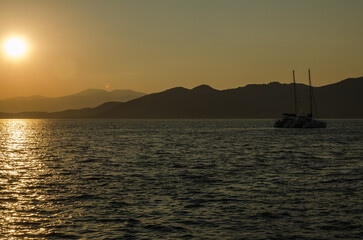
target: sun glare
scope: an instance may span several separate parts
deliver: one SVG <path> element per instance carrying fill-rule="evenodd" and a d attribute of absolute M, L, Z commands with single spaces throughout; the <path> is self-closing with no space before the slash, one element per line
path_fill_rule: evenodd
<path fill-rule="evenodd" d="M 24 40 L 20 38 L 14 37 L 5 41 L 4 45 L 3 45 L 5 53 L 10 57 L 14 58 L 18 58 L 24 55 L 27 49 L 27 46 Z"/>

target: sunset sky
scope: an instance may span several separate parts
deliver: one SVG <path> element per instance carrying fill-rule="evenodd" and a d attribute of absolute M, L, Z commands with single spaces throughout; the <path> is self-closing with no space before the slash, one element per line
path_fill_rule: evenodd
<path fill-rule="evenodd" d="M 311 67 L 313 84 L 319 86 L 339 81 L 346 78 L 363 76 L 363 0 L 184 0 L 31 0 L 0 0 L 0 99 L 18 96 L 40 95 L 49 96 L 62 96 L 90 88 L 107 89 L 130 89 L 148 93 L 155 92 L 178 86 L 191 88 L 201 84 L 207 84 L 218 89 L 234 88 L 252 83 L 267 83 L 272 81 L 291 82 L 292 69 L 295 69 L 297 82 L 307 82 L 307 69 Z M 23 57 L 10 58 L 3 49 L 4 41 L 14 36 L 23 39 L 28 47 Z"/>

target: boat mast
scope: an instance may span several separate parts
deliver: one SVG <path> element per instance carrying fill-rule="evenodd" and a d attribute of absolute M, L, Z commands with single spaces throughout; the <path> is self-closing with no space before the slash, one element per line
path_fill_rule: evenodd
<path fill-rule="evenodd" d="M 312 119 L 313 115 L 313 108 L 312 103 L 313 105 L 312 101 L 313 103 L 312 98 L 313 98 L 312 91 L 312 86 L 311 82 L 310 69 L 308 69 L 309 79 L 309 90 L 310 106 L 310 116 Z"/>
<path fill-rule="evenodd" d="M 297 118 L 297 102 L 296 89 L 295 74 L 294 69 L 293 71 L 293 78 L 294 94 L 294 101 L 295 115 Z"/>

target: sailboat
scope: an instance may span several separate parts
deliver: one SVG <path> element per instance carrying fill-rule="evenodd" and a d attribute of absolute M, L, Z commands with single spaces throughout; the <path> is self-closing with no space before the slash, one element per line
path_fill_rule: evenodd
<path fill-rule="evenodd" d="M 308 70 L 309 76 L 309 97 L 310 109 L 310 113 L 305 116 L 298 116 L 297 113 L 297 100 L 295 76 L 295 72 L 293 70 L 293 77 L 294 97 L 294 105 L 295 113 L 284 113 L 282 119 L 276 121 L 273 127 L 278 128 L 326 128 L 326 123 L 327 122 L 316 119 L 313 118 L 313 90 L 311 82 L 310 69 Z"/>

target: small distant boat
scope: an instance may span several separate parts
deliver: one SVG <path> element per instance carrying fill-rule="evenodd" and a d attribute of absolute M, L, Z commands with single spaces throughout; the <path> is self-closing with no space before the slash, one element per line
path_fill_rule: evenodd
<path fill-rule="evenodd" d="M 282 119 L 278 120 L 274 123 L 273 127 L 278 128 L 326 128 L 326 122 L 324 121 L 318 120 L 313 118 L 313 97 L 311 80 L 310 73 L 310 69 L 308 70 L 309 76 L 309 87 L 310 109 L 310 113 L 305 116 L 298 116 L 297 113 L 297 105 L 296 90 L 295 73 L 293 70 L 293 75 L 294 97 L 294 102 L 295 112 L 294 114 L 288 113 L 284 113 Z"/>

